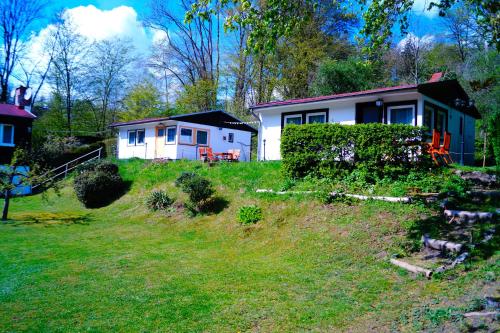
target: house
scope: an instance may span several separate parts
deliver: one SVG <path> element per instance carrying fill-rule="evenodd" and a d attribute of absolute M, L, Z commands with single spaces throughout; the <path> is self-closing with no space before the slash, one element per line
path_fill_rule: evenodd
<path fill-rule="evenodd" d="M 240 161 L 249 161 L 251 154 L 251 136 L 256 133 L 256 129 L 223 111 L 216 110 L 187 114 L 114 123 L 109 126 L 118 129 L 118 159 L 126 159 L 135 157 L 145 159 L 199 159 L 199 147 L 211 147 L 214 152 L 226 152 L 230 149 L 240 149 Z"/>
<path fill-rule="evenodd" d="M 29 99 L 25 99 L 26 87 L 20 87 L 16 89 L 15 101 L 15 105 L 0 103 L 0 164 L 6 164 L 10 163 L 14 150 L 18 147 L 30 149 L 31 145 L 32 126 L 33 120 L 37 117 L 24 108 L 29 105 Z"/>
<path fill-rule="evenodd" d="M 441 139 L 446 130 L 451 134 L 451 141 L 450 152 L 454 161 L 460 162 L 462 157 L 465 164 L 472 164 L 474 160 L 475 120 L 481 117 L 473 103 L 457 80 L 446 80 L 440 81 L 443 73 L 435 73 L 428 82 L 424 83 L 381 88 L 363 91 L 308 98 L 278 101 L 259 104 L 249 107 L 260 123 L 258 141 L 258 160 L 280 160 L 280 141 L 283 128 L 288 124 L 325 123 L 351 124 L 374 123 L 382 123 L 389 124 L 400 123 L 418 126 L 425 126 L 430 129 L 435 129 L 441 133 Z"/>
<path fill-rule="evenodd" d="M 32 127 L 33 121 L 36 117 L 26 109 L 31 103 L 29 90 L 27 93 L 27 88 L 21 86 L 15 90 L 15 105 L 2 103 L 0 105 L 0 169 L 5 168 L 11 161 L 15 149 L 19 147 L 27 149 L 31 149 L 31 143 Z M 32 193 L 30 186 L 18 186 L 14 189 L 13 194 L 20 195 Z M 30 169 L 26 166 L 20 166 L 17 171 L 21 173 L 28 173 Z M 17 175 L 14 179 L 14 185 L 20 184 L 20 180 Z"/>

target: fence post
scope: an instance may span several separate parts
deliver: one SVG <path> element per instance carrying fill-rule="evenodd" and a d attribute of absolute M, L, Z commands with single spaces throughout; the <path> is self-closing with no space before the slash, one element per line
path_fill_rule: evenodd
<path fill-rule="evenodd" d="M 65 171 L 64 178 L 68 177 L 67 176 L 68 170 L 68 163 L 66 163 L 65 166 Z"/>
<path fill-rule="evenodd" d="M 102 148 L 103 147 L 99 148 L 98 153 L 98 160 L 102 159 L 101 158 L 101 152 Z"/>

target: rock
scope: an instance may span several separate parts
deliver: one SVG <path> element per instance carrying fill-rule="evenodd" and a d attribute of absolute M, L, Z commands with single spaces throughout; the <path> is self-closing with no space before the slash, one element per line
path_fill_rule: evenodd
<path fill-rule="evenodd" d="M 496 175 L 493 175 L 477 171 L 466 172 L 461 170 L 458 170 L 454 172 L 456 174 L 462 178 L 462 179 L 470 181 L 474 184 L 479 186 L 491 188 L 491 187 L 495 187 L 497 184 L 497 179 Z"/>

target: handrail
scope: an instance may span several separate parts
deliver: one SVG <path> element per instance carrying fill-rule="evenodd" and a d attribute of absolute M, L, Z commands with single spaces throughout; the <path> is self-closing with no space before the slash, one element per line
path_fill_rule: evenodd
<path fill-rule="evenodd" d="M 102 147 L 99 148 L 83 155 L 72 160 L 45 173 L 44 173 L 42 177 L 44 177 L 49 174 L 54 172 L 59 169 L 64 168 L 64 170 L 54 175 L 48 179 L 38 184 L 32 186 L 32 190 L 33 189 L 43 184 L 64 174 L 64 177 L 66 177 L 69 171 L 73 170 L 74 169 L 80 165 L 96 159 L 100 159 L 101 157 Z M 95 156 L 82 162 L 76 164 L 72 166 L 69 165 L 71 164 L 82 159 L 83 158 L 93 154 L 97 152 L 97 156 Z"/>

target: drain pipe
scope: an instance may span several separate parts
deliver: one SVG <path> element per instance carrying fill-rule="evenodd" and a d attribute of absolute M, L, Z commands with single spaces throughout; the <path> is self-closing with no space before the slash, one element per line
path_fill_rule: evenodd
<path fill-rule="evenodd" d="M 258 138 L 257 155 L 257 160 L 259 160 L 259 149 L 258 149 L 260 142 L 261 131 L 260 131 L 262 123 L 260 119 L 254 112 L 252 108 L 249 108 L 249 110 L 252 115 L 259 123 L 259 128 L 257 136 Z M 265 162 L 265 138 L 264 141 L 264 154 L 263 159 Z M 250 158 L 251 160 L 251 155 Z"/>

